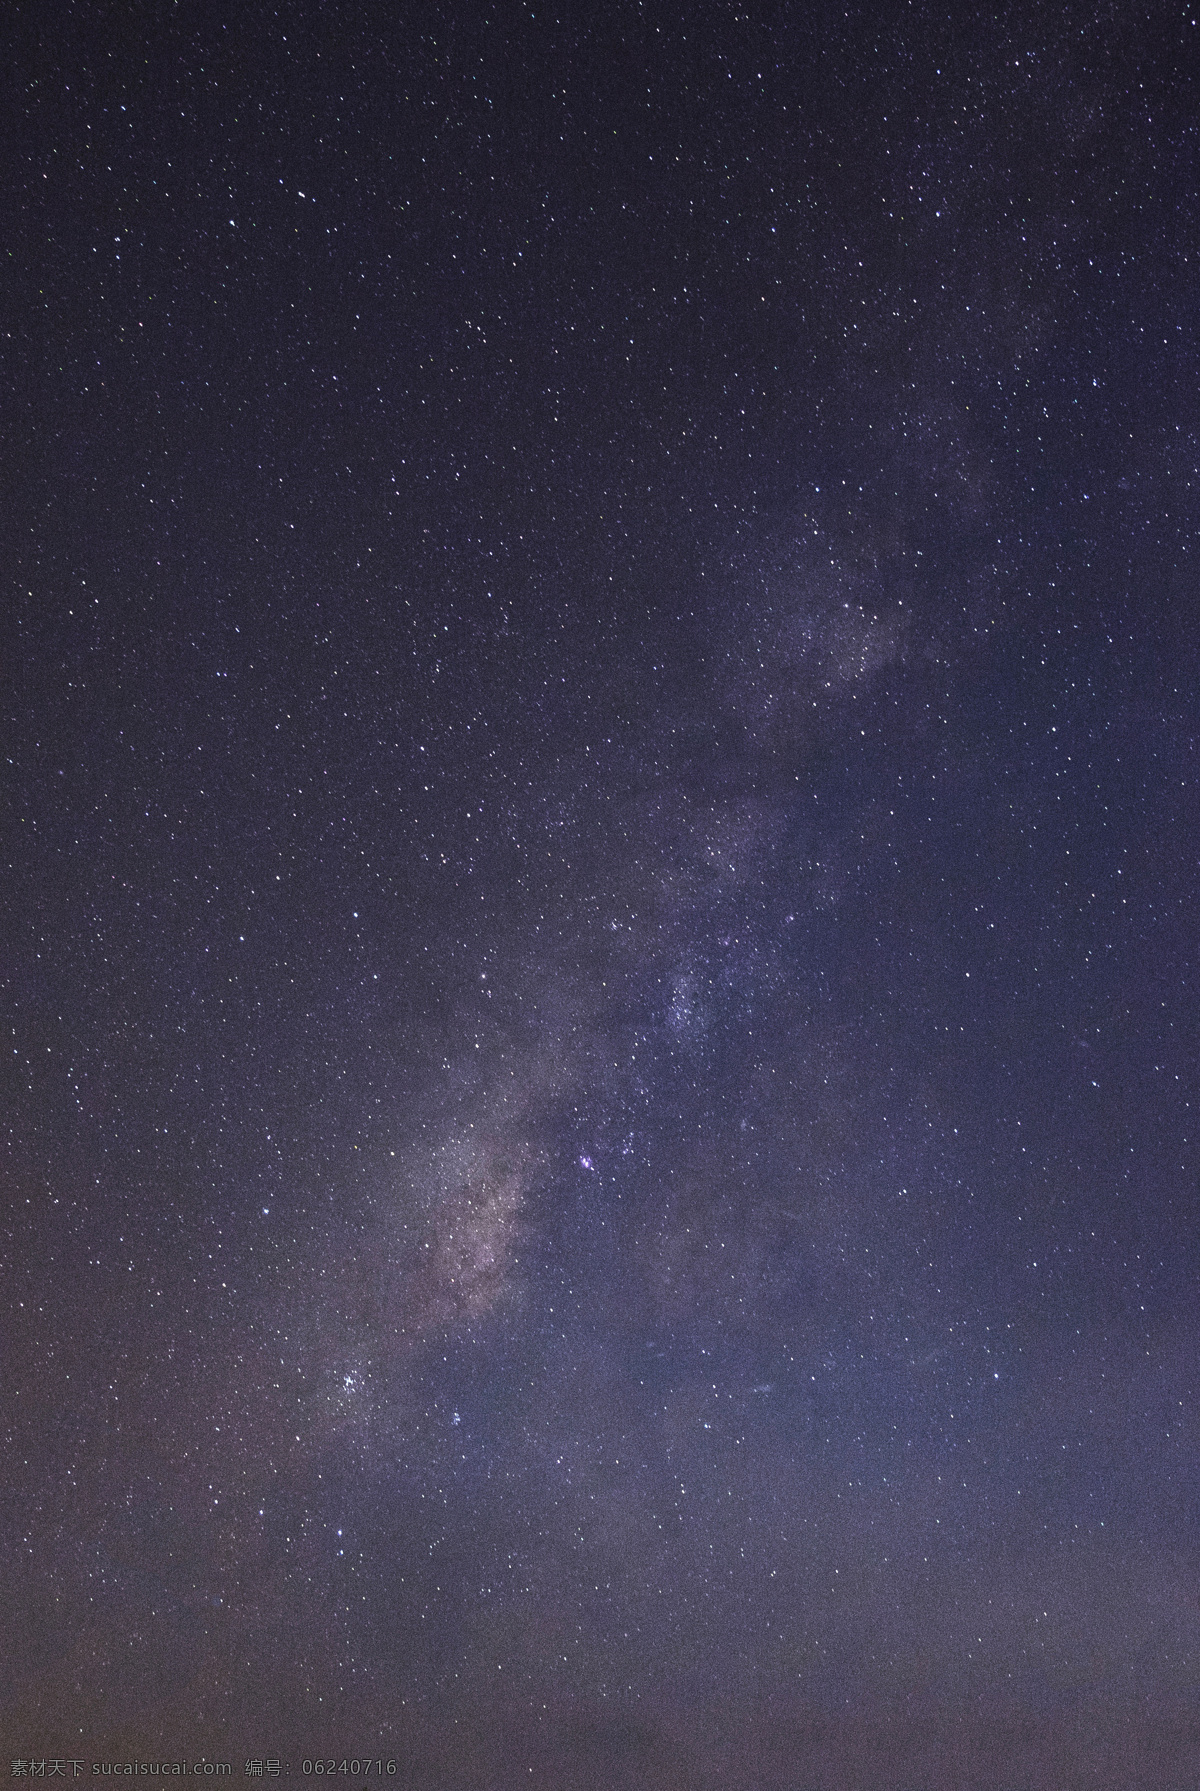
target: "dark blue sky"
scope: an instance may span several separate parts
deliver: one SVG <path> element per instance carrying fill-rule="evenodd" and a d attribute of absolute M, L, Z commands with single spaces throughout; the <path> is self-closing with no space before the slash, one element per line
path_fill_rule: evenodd
<path fill-rule="evenodd" d="M 7 271 L 3 538 L 5 1157 L 6 1730 L 13 1759 L 128 1759 L 380 1756 L 423 1787 L 1183 1787 L 1194 1773 L 1200 1624 L 1197 1548 L 1197 429 L 1195 96 L 1188 9 L 1029 8 L 950 19 L 928 7 L 612 9 L 125 7 L 16 8 L 4 27 Z"/>

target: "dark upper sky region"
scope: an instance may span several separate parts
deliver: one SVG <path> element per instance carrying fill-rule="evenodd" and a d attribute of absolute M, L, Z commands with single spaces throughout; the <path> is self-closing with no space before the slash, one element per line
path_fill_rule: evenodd
<path fill-rule="evenodd" d="M 419 1788 L 941 1791 L 1194 1786 L 1200 1754 L 1198 1159 L 1197 22 L 1192 6 L 643 6 L 15 6 L 4 21 L 3 561 L 4 1734 L 11 1758 L 152 1759 L 378 1755 Z"/>

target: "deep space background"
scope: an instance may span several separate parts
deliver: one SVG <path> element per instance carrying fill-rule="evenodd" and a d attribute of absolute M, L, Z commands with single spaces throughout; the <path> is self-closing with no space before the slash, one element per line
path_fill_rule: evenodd
<path fill-rule="evenodd" d="M 3 33 L 3 874 L 3 1538 L 0 1715 L 10 1757 L 157 1758 L 379 1754 L 412 1786 L 730 1788 L 1189 1787 L 1200 1778 L 1198 987 L 1197 9 L 1189 6 L 639 5 L 12 5 Z"/>

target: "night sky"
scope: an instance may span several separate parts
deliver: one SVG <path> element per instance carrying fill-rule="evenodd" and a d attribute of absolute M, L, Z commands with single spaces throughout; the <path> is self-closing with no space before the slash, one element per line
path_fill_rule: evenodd
<path fill-rule="evenodd" d="M 378 1756 L 427 1791 L 1030 1791 L 1194 1787 L 1200 1772 L 1200 1243 L 1197 912 L 1200 891 L 1199 10 L 1172 5 L 641 5 L 27 5 L 3 23 L 2 773 L 3 1541 L 0 1707 L 8 1759 L 248 1761 Z"/>

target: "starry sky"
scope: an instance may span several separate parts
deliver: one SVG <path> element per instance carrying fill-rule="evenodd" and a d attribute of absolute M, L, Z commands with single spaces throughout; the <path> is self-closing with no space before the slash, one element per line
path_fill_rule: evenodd
<path fill-rule="evenodd" d="M 0 1708 L 10 1756 L 123 1759 L 335 1755 L 395 1758 L 398 1785 L 580 1791 L 942 1791 L 1194 1785 L 1200 1757 L 1198 994 L 1197 20 L 1190 5 L 637 5 L 200 5 L 11 7 L 4 37 L 3 782 L 3 1552 Z"/>

